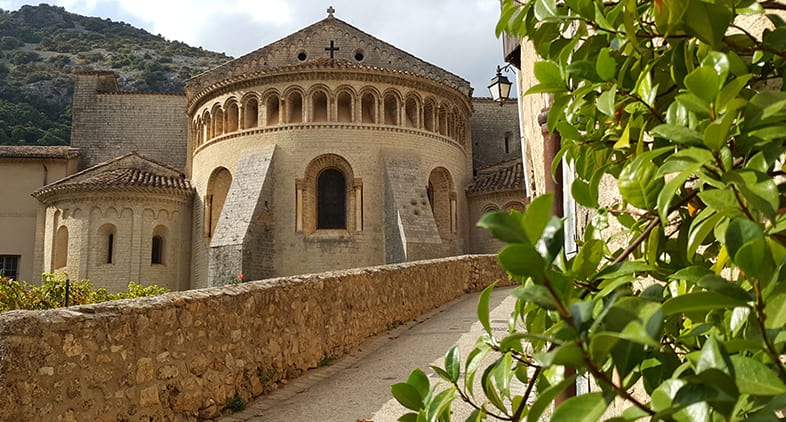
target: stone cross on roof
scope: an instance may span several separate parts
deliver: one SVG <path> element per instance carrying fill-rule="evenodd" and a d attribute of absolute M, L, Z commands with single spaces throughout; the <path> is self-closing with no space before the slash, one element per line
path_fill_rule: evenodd
<path fill-rule="evenodd" d="M 333 17 L 335 10 L 331 4 L 327 10 L 329 17 Z"/>

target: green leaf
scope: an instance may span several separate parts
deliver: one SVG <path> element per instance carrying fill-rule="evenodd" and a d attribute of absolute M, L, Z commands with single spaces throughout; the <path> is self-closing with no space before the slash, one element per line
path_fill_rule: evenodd
<path fill-rule="evenodd" d="M 438 421 L 445 411 L 449 408 L 451 403 L 455 398 L 455 387 L 452 387 L 437 394 L 430 402 L 426 413 L 427 417 L 427 422 L 434 422 Z"/>
<path fill-rule="evenodd" d="M 697 374 L 703 372 L 709 369 L 717 369 L 733 378 L 735 375 L 733 366 L 725 349 L 718 339 L 714 336 L 710 336 L 705 343 L 701 350 L 698 360 L 695 365 Z"/>
<path fill-rule="evenodd" d="M 687 94 L 681 94 L 676 97 L 676 101 L 683 106 L 688 110 L 700 116 L 710 116 L 710 104 L 706 101 L 699 97 L 693 94 L 689 93 Z"/>
<path fill-rule="evenodd" d="M 697 146 L 703 146 L 703 140 L 700 134 L 690 128 L 669 124 L 661 124 L 652 129 L 653 135 L 672 141 L 678 144 Z"/>
<path fill-rule="evenodd" d="M 689 260 L 692 262 L 695 254 L 699 247 L 713 230 L 720 221 L 726 217 L 720 214 L 715 214 L 713 210 L 709 209 L 704 209 L 694 221 L 689 229 L 688 248 L 686 253 Z"/>
<path fill-rule="evenodd" d="M 540 84 L 544 86 L 565 89 L 565 84 L 562 78 L 561 71 L 559 67 L 556 63 L 548 61 L 539 61 L 534 64 L 533 71 Z"/>
<path fill-rule="evenodd" d="M 773 396 L 786 393 L 786 387 L 775 371 L 757 360 L 747 357 L 739 355 L 733 355 L 730 359 L 736 375 L 736 382 L 741 394 L 748 394 L 756 396 Z"/>
<path fill-rule="evenodd" d="M 729 253 L 734 263 L 739 266 L 742 270 L 751 275 L 757 276 L 763 267 L 766 248 L 766 245 L 763 232 L 757 224 L 745 218 L 736 218 L 730 222 L 726 232 L 725 239 Z"/>
<path fill-rule="evenodd" d="M 613 79 L 616 75 L 616 62 L 610 54 L 609 48 L 602 48 L 599 53 L 597 61 L 595 66 L 597 75 L 604 81 L 609 81 Z"/>
<path fill-rule="evenodd" d="M 458 381 L 460 374 L 460 368 L 461 364 L 460 353 L 458 345 L 454 345 L 447 353 L 444 360 L 444 366 L 446 371 L 449 376 L 448 380 L 454 384 Z"/>
<path fill-rule="evenodd" d="M 391 392 L 395 399 L 404 407 L 411 410 L 418 411 L 424 407 L 422 399 L 416 388 L 410 384 L 404 383 L 398 383 L 391 385 Z"/>
<path fill-rule="evenodd" d="M 598 98 L 597 103 L 597 107 L 599 111 L 606 115 L 610 117 L 615 117 L 616 105 L 616 100 L 617 86 L 613 85 L 609 90 L 602 92 Z"/>
<path fill-rule="evenodd" d="M 637 93 L 644 103 L 653 108 L 655 100 L 657 96 L 658 85 L 653 86 L 652 80 L 652 76 L 648 69 L 640 74 L 637 83 Z"/>
<path fill-rule="evenodd" d="M 619 179 L 619 188 L 624 200 L 636 207 L 642 209 L 651 210 L 655 209 L 656 205 L 657 197 L 664 184 L 663 178 L 656 177 L 657 167 L 651 160 L 657 156 L 667 151 L 660 149 L 639 155 L 624 168 L 620 174 Z"/>
<path fill-rule="evenodd" d="M 534 303 L 545 309 L 552 310 L 556 309 L 556 305 L 553 297 L 547 288 L 542 285 L 532 283 L 528 283 L 524 286 L 521 286 L 514 289 L 511 294 L 512 295 L 528 303 Z"/>
<path fill-rule="evenodd" d="M 397 419 L 398 422 L 418 422 L 418 414 L 414 413 L 406 413 Z"/>
<path fill-rule="evenodd" d="M 659 216 L 664 224 L 666 224 L 668 220 L 668 215 L 671 208 L 671 202 L 677 191 L 684 186 L 685 182 L 698 170 L 705 164 L 700 162 L 688 165 L 683 171 L 674 177 L 665 184 L 658 194 L 657 199 L 657 207 Z"/>
<path fill-rule="evenodd" d="M 578 279 L 583 280 L 589 279 L 589 277 L 597 272 L 598 266 L 604 255 L 604 248 L 605 242 L 597 239 L 590 239 L 582 246 L 572 264 L 571 269 L 572 274 Z"/>
<path fill-rule="evenodd" d="M 684 82 L 688 91 L 707 102 L 714 102 L 717 94 L 719 93 L 721 82 L 719 75 L 714 68 L 707 66 L 700 66 L 686 76 Z"/>
<path fill-rule="evenodd" d="M 557 6 L 555 0 L 536 0 L 534 7 L 535 16 L 538 20 L 543 21 L 547 21 L 554 18 L 558 16 Z"/>
<path fill-rule="evenodd" d="M 581 349 L 575 344 L 571 343 L 567 343 L 557 347 L 551 351 L 535 353 L 533 357 L 541 366 L 548 367 L 553 365 L 579 367 L 583 365 L 583 357 Z"/>
<path fill-rule="evenodd" d="M 421 397 L 426 397 L 429 392 L 430 386 L 429 380 L 427 376 L 423 371 L 416 367 L 410 374 L 407 380 L 407 383 L 415 388 Z"/>
<path fill-rule="evenodd" d="M 520 222 L 521 217 L 520 214 L 504 212 L 491 212 L 483 215 L 476 226 L 489 229 L 494 237 L 506 243 L 528 243 L 528 237 Z"/>
<path fill-rule="evenodd" d="M 569 64 L 566 69 L 568 74 L 576 79 L 580 79 L 587 80 L 591 82 L 601 82 L 601 79 L 598 75 L 595 70 L 595 66 L 591 63 L 587 61 L 583 60 L 576 60 Z"/>
<path fill-rule="evenodd" d="M 727 31 L 727 29 L 733 18 L 733 14 L 727 5 L 722 2 L 713 2 L 712 4 L 701 1 L 694 0 L 688 1 L 683 20 L 685 27 L 690 34 L 698 38 L 705 43 L 715 47 L 720 43 Z"/>
<path fill-rule="evenodd" d="M 489 305 L 490 296 L 493 290 L 497 283 L 494 282 L 483 290 L 480 296 L 477 308 L 477 314 L 478 318 L 486 333 L 491 334 L 491 329 L 489 321 L 490 316 Z"/>
<path fill-rule="evenodd" d="M 782 329 L 786 324 L 786 283 L 781 282 L 776 285 L 774 290 L 766 296 L 766 312 L 767 318 L 765 321 L 765 327 L 769 329 Z"/>
<path fill-rule="evenodd" d="M 527 237 L 531 243 L 535 243 L 542 235 L 552 216 L 554 199 L 554 194 L 548 194 L 540 195 L 534 198 L 527 207 L 526 213 L 524 216 L 522 224 Z"/>
<path fill-rule="evenodd" d="M 725 115 L 720 119 L 716 120 L 708 125 L 705 129 L 703 139 L 704 145 L 714 151 L 719 151 L 722 146 L 726 145 L 730 129 L 734 119 L 736 116 L 730 113 Z"/>
<path fill-rule="evenodd" d="M 553 422 L 583 422 L 593 422 L 598 420 L 602 417 L 606 410 L 607 406 L 602 393 L 589 393 L 570 398 L 558 406 L 550 419 Z"/>
<path fill-rule="evenodd" d="M 747 302 L 739 299 L 732 298 L 722 294 L 714 292 L 696 292 L 673 297 L 663 303 L 663 313 L 668 316 L 680 313 L 699 312 L 704 312 L 719 309 L 733 308 L 740 306 L 747 306 Z"/>
<path fill-rule="evenodd" d="M 526 278 L 531 277 L 539 283 L 543 278 L 545 263 L 542 257 L 532 244 L 510 244 L 503 249 L 498 255 L 499 262 L 506 271 L 515 276 L 521 278 Z"/>
<path fill-rule="evenodd" d="M 474 396 L 474 380 L 477 370 L 484 359 L 491 349 L 486 343 L 481 340 L 479 340 L 475 347 L 470 353 L 467 358 L 465 368 L 465 386 L 470 396 Z"/>
<path fill-rule="evenodd" d="M 558 383 L 544 390 L 539 392 L 536 399 L 530 407 L 527 419 L 529 421 L 539 421 L 541 416 L 545 410 L 551 406 L 555 399 L 566 389 L 570 386 L 575 383 L 576 379 L 575 375 L 566 378 Z"/>

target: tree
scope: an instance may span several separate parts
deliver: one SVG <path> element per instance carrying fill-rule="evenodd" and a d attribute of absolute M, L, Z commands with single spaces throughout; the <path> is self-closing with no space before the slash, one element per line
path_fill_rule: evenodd
<path fill-rule="evenodd" d="M 444 380 L 436 386 L 417 368 L 406 382 L 392 385 L 393 396 L 412 411 L 400 421 L 449 420 L 451 403 L 458 398 L 477 408 L 470 420 L 538 420 L 559 394 L 575 381 L 575 376 L 559 377 L 569 367 L 596 383 L 595 391 L 558 402 L 550 416 L 554 420 L 598 420 L 613 400 L 622 399 L 624 410 L 616 420 L 776 420 L 776 410 L 786 407 L 786 208 L 784 163 L 786 155 L 786 93 L 782 89 L 786 66 L 786 25 L 776 13 L 786 10 L 783 2 L 742 0 L 563 0 L 504 1 L 498 31 L 519 35 L 532 42 L 541 60 L 533 67 L 539 83 L 528 91 L 554 95 L 547 126 L 563 138 L 559 158 L 573 163 L 577 174 L 570 191 L 577 202 L 595 211 L 575 256 L 567 257 L 563 246 L 563 221 L 551 215 L 551 196 L 536 197 L 525 212 L 487 214 L 479 223 L 508 245 L 498 254 L 499 264 L 521 285 L 512 290 L 517 302 L 507 335 L 500 337 L 489 329 L 488 290 L 482 293 L 477 314 L 486 332 L 464 360 L 455 347 L 446 354 L 444 367 L 432 369 Z M 619 202 L 614 207 L 599 208 L 599 180 L 610 177 L 617 180 Z M 736 23 L 741 15 L 758 16 L 770 25 L 760 36 Z M 520 392 L 510 386 L 514 378 L 525 384 Z M 480 367 L 483 358 L 491 357 L 491 366 Z M 483 392 L 472 388 L 477 375 Z M 611 238 L 628 240 L 616 247 Z M 607 229 L 618 224 L 620 232 Z"/>

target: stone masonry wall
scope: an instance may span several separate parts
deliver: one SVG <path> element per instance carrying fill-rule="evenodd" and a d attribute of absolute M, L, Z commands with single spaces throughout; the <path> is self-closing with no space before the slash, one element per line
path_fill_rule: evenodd
<path fill-rule="evenodd" d="M 298 376 L 327 357 L 336 358 L 348 352 L 369 337 L 454 299 L 466 291 L 477 290 L 498 279 L 505 279 L 493 255 L 467 256 L 330 273 L 275 279 L 169 294 L 156 297 L 45 311 L 12 311 L 0 315 L 0 420 L 118 421 L 123 420 L 194 420 L 218 416 L 228 398 L 237 395 L 247 400 L 276 388 L 276 382 Z"/>

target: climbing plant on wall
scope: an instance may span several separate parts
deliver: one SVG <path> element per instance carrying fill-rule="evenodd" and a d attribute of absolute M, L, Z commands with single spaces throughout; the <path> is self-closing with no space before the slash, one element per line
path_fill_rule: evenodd
<path fill-rule="evenodd" d="M 552 420 L 598 421 L 615 399 L 622 404 L 616 420 L 777 420 L 777 410 L 786 407 L 786 208 L 784 167 L 786 148 L 786 93 L 782 88 L 786 66 L 786 28 L 783 2 L 742 0 L 540 0 L 528 1 L 504 0 L 498 33 L 506 31 L 530 41 L 542 60 L 533 65 L 539 83 L 528 92 L 553 94 L 547 126 L 561 135 L 562 148 L 558 158 L 573 163 L 577 177 L 570 188 L 574 200 L 595 212 L 574 255 L 565 256 L 563 221 L 551 215 L 552 197 L 536 197 L 525 212 L 486 214 L 479 223 L 508 245 L 498 255 L 500 265 L 520 284 L 512 293 L 517 300 L 506 334 L 491 331 L 489 323 L 489 290 L 482 293 L 477 315 L 486 332 L 465 357 L 455 347 L 446 353 L 443 367 L 434 367 L 442 382 L 432 384 L 419 368 L 404 382 L 391 386 L 394 397 L 411 411 L 399 419 L 404 421 L 449 420 L 451 404 L 460 399 L 476 409 L 468 420 L 537 420 L 547 414 Z M 599 208 L 599 182 L 610 177 L 616 181 L 618 202 L 611 207 Z M 594 383 L 593 392 L 555 401 L 575 380 L 572 370 Z M 765 21 L 767 30 L 756 32 L 747 16 Z"/>

